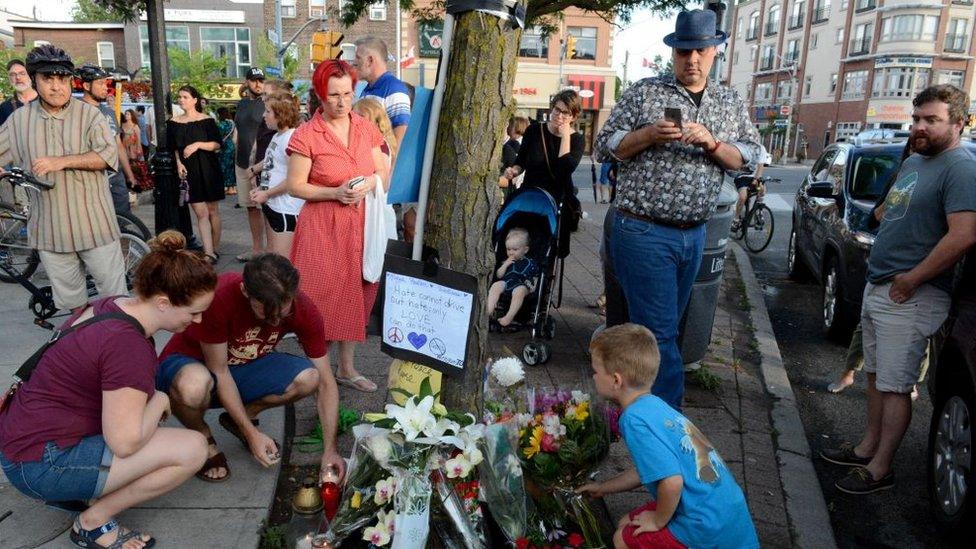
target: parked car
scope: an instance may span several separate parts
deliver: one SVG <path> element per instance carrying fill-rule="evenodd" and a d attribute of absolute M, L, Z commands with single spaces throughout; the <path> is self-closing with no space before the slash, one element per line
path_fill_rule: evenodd
<path fill-rule="evenodd" d="M 878 229 L 869 225 L 872 208 L 899 166 L 905 143 L 856 145 L 852 143 L 834 143 L 822 153 L 797 191 L 792 218 L 793 223 L 789 240 L 787 264 L 790 278 L 800 279 L 809 274 L 822 286 L 822 326 L 827 336 L 845 343 L 859 320 L 862 296 L 866 281 L 866 263 Z M 976 154 L 976 143 L 964 142 L 966 148 Z"/>
<path fill-rule="evenodd" d="M 974 462 L 972 421 L 976 412 L 976 297 L 976 253 L 971 253 L 958 273 L 950 314 L 939 333 L 933 339 L 933 351 L 929 369 L 928 387 L 933 405 L 933 415 L 931 419 L 927 454 L 928 488 L 931 506 L 936 519 L 949 535 L 970 541 L 976 530 L 976 495 L 967 488 L 976 485 L 976 466 Z"/>
<path fill-rule="evenodd" d="M 872 143 L 906 141 L 910 136 L 910 131 L 906 130 L 882 129 L 872 129 L 860 132 L 854 138 L 852 142 L 855 145 L 862 146 Z"/>

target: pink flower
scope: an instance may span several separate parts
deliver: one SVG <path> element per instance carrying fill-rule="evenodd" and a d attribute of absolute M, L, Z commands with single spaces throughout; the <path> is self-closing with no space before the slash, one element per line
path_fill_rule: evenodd
<path fill-rule="evenodd" d="M 556 441 L 555 437 L 549 434 L 544 434 L 541 443 L 541 447 L 542 451 L 547 452 L 556 452 L 559 450 L 559 446 Z"/>

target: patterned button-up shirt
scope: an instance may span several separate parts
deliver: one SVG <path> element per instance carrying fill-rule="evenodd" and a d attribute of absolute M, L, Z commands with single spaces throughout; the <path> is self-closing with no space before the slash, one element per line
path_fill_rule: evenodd
<path fill-rule="evenodd" d="M 39 197 L 33 194 L 32 213 L 28 226 L 28 243 L 40 250 L 61 253 L 77 252 L 103 246 L 119 239 L 119 231 L 105 170 L 66 169 L 49 173 L 42 178 L 54 184 L 54 189 L 40 191 Z M 118 149 L 115 139 L 99 109 L 71 97 L 66 108 L 55 113 L 49 113 L 40 107 L 40 101 L 34 101 L 14 112 L 0 129 L 0 167 L 10 163 L 29 170 L 34 160 L 41 157 L 79 155 L 95 152 L 112 168 L 118 161 Z"/>
<path fill-rule="evenodd" d="M 692 145 L 674 142 L 663 145 L 651 146 L 619 164 L 616 195 L 617 208 L 670 224 L 696 224 L 706 221 L 713 211 L 724 176 L 724 170 L 703 148 Z M 596 138 L 596 148 L 600 162 L 615 159 L 614 153 L 628 133 L 663 119 L 665 107 L 681 108 L 683 120 L 702 124 L 718 140 L 735 147 L 740 151 L 746 168 L 752 168 L 762 153 L 758 132 L 749 117 L 746 106 L 733 89 L 712 83 L 707 85 L 699 106 L 695 105 L 689 94 L 673 77 L 647 78 L 635 83 L 623 94 Z"/>

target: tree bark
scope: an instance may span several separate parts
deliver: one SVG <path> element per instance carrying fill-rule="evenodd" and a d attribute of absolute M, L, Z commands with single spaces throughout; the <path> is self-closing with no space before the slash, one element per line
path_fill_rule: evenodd
<path fill-rule="evenodd" d="M 465 359 L 465 376 L 463 382 L 444 377 L 443 386 L 444 399 L 449 406 L 473 412 L 480 411 L 482 397 L 480 387 L 487 354 L 487 318 L 485 303 L 490 273 L 494 266 L 491 239 L 494 221 L 502 200 L 498 182 L 504 127 L 516 110 L 512 95 L 521 31 L 491 15 L 468 11 L 456 17 L 447 78 L 433 161 L 425 243 L 437 249 L 442 266 L 476 276 L 479 282 L 476 298 L 476 320 L 472 327 L 473 341 Z"/>

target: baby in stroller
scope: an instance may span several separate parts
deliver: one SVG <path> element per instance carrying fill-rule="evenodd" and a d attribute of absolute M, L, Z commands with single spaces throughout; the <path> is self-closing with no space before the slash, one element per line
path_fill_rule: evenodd
<path fill-rule="evenodd" d="M 506 236 L 505 241 L 507 257 L 498 268 L 495 274 L 498 280 L 490 286 L 487 303 L 489 314 L 494 313 L 499 301 L 503 296 L 510 297 L 510 303 L 506 314 L 495 321 L 502 328 L 510 326 L 514 320 L 525 299 L 535 288 L 540 270 L 539 265 L 527 255 L 530 249 L 530 237 L 528 231 L 519 227 L 513 227 Z"/>

